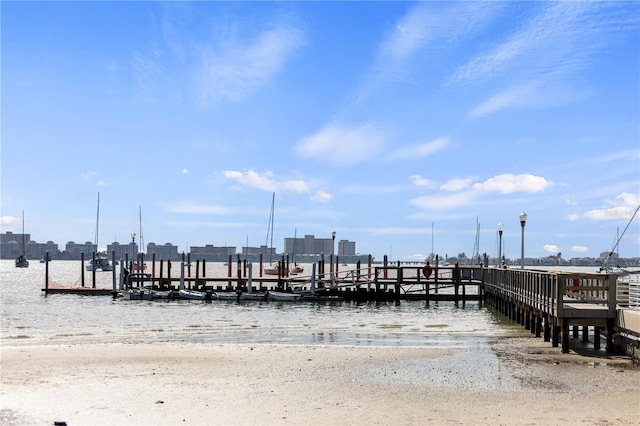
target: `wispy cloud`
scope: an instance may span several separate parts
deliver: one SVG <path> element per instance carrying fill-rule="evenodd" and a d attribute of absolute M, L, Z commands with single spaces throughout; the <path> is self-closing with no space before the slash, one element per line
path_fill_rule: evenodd
<path fill-rule="evenodd" d="M 259 88 L 268 84 L 274 76 L 281 72 L 286 62 L 296 50 L 305 43 L 302 31 L 296 28 L 287 26 L 273 29 L 260 33 L 251 41 L 245 42 L 235 39 L 218 40 L 215 46 L 204 48 L 201 53 L 196 78 L 200 104 L 206 106 L 225 100 L 237 101 L 247 96 Z"/>
<path fill-rule="evenodd" d="M 318 161 L 342 166 L 360 163 L 378 154 L 386 144 L 388 138 L 383 130 L 370 122 L 352 126 L 343 126 L 336 124 L 329 124 L 314 134 L 299 141 L 295 149 L 297 155 L 307 158 L 312 158 Z"/>
<path fill-rule="evenodd" d="M 491 49 L 472 58 L 456 70 L 451 78 L 451 83 L 457 85 L 476 85 L 499 81 L 505 88 L 497 91 L 473 108 L 470 114 L 472 118 L 479 118 L 507 108 L 518 107 L 544 107 L 555 106 L 586 97 L 589 90 L 587 85 L 577 83 L 578 72 L 588 67 L 596 60 L 601 49 L 606 48 L 607 40 L 625 32 L 628 23 L 635 19 L 603 2 L 554 2 L 533 4 L 529 10 L 531 14 L 526 25 L 522 25 L 508 38 Z"/>
<path fill-rule="evenodd" d="M 412 159 L 420 159 L 431 155 L 446 148 L 449 144 L 449 138 L 443 137 L 427 142 L 414 145 L 402 146 L 394 150 L 391 154 L 389 158 L 394 161 Z"/>
<path fill-rule="evenodd" d="M 318 190 L 311 198 L 312 201 L 324 202 L 328 202 L 333 198 L 333 194 L 331 194 L 323 190 Z"/>
<path fill-rule="evenodd" d="M 432 180 L 428 179 L 425 178 L 420 175 L 413 175 L 408 178 L 413 182 L 415 186 L 422 188 L 435 188 L 436 184 L 436 182 Z"/>
<path fill-rule="evenodd" d="M 466 178 L 464 179 L 452 179 L 440 186 L 440 189 L 446 191 L 458 191 L 469 188 L 473 182 L 473 178 Z"/>
<path fill-rule="evenodd" d="M 267 171 L 261 174 L 253 170 L 240 171 L 226 170 L 223 175 L 228 179 L 235 181 L 244 187 L 256 188 L 271 192 L 283 192 L 308 193 L 310 189 L 307 183 L 302 180 L 294 179 L 280 179 L 271 171 Z"/>

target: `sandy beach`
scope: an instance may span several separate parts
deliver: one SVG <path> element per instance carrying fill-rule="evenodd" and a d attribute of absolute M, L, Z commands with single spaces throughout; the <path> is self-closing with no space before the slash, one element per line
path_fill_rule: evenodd
<path fill-rule="evenodd" d="M 627 358 L 564 354 L 541 339 L 518 337 L 495 340 L 486 356 L 468 356 L 478 348 L 422 348 L 319 346 L 302 345 L 200 344 L 179 343 L 1 347 L 1 383 L 0 424 L 11 425 L 66 423 L 70 425 L 131 425 L 282 424 L 303 425 L 382 424 L 502 424 L 507 425 L 640 424 L 640 369 Z M 468 359 L 487 359 L 474 367 Z"/>

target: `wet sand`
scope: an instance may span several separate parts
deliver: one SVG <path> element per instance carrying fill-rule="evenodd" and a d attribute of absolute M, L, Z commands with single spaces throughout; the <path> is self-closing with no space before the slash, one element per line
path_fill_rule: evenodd
<path fill-rule="evenodd" d="M 1 348 L 0 425 L 14 425 L 66 423 L 70 425 L 211 425 L 255 425 L 434 424 L 549 425 L 598 424 L 605 425 L 640 424 L 640 369 L 625 357 L 564 354 L 540 338 L 502 338 L 482 347 L 446 348 L 419 348 L 222 344 L 124 344 L 65 346 L 18 346 Z"/>

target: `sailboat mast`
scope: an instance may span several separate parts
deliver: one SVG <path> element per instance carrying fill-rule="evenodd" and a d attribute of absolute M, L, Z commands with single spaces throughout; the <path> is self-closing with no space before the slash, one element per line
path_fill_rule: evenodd
<path fill-rule="evenodd" d="M 274 214 L 275 192 L 272 195 L 272 200 L 270 216 L 268 228 L 267 236 L 265 244 L 269 247 L 269 263 L 271 264 L 272 260 L 273 242 L 273 228 Z M 271 238 L 270 243 L 269 241 L 269 237 Z"/>
<path fill-rule="evenodd" d="M 24 228 L 25 230 L 24 223 L 24 209 L 22 212 L 22 255 L 25 256 L 25 233 Z"/>
<path fill-rule="evenodd" d="M 140 235 L 139 239 L 140 245 L 139 251 L 142 252 L 143 252 L 144 246 L 144 240 L 142 228 L 142 221 L 141 210 L 141 206 L 139 206 L 139 231 Z"/>
<path fill-rule="evenodd" d="M 97 208 L 96 223 L 95 236 L 94 241 L 96 253 L 98 250 L 98 245 L 99 225 L 99 216 L 100 198 L 100 194 L 98 191 L 97 202 Z"/>

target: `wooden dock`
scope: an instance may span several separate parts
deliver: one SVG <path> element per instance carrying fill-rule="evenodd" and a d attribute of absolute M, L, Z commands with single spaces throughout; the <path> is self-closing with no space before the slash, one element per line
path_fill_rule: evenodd
<path fill-rule="evenodd" d="M 613 351 L 613 336 L 617 313 L 616 306 L 616 274 L 592 274 L 492 268 L 485 268 L 485 302 L 511 319 L 519 323 L 538 337 L 543 333 L 544 341 L 551 341 L 556 348 L 561 340 L 563 354 L 569 352 L 570 327 L 572 337 L 577 337 L 581 326 L 583 343 L 587 341 L 589 326 L 593 327 L 594 348 L 599 350 L 601 329 L 605 329 L 607 342 L 606 348 L 609 352 Z"/>
<path fill-rule="evenodd" d="M 635 310 L 629 314 L 617 305 L 617 276 L 613 274 L 596 274 L 515 269 L 504 269 L 474 265 L 433 266 L 428 272 L 423 265 L 391 264 L 358 266 L 351 270 L 338 270 L 337 264 L 327 272 L 323 261 L 310 264 L 311 274 L 281 276 L 263 275 L 261 267 L 256 266 L 254 275 L 251 263 L 237 261 L 235 269 L 230 262 L 226 277 L 205 275 L 205 262 L 195 262 L 195 269 L 180 262 L 180 276 L 171 276 L 171 264 L 160 261 L 159 268 L 152 262 L 151 273 L 127 273 L 133 269 L 131 263 L 121 261 L 118 269 L 111 272 L 113 279 L 112 288 L 95 288 L 95 272 L 92 285 L 85 286 L 83 273 L 82 287 L 49 286 L 47 261 L 44 294 L 111 295 L 115 297 L 134 288 L 145 288 L 172 293 L 172 298 L 179 298 L 179 289 L 185 289 L 220 294 L 266 293 L 270 291 L 300 292 L 308 296 L 305 300 L 313 300 L 315 295 L 339 296 L 332 300 L 363 302 L 441 301 L 485 303 L 510 319 L 519 323 L 537 337 L 541 335 L 555 347 L 561 345 L 563 353 L 569 352 L 569 339 L 581 336 L 583 342 L 589 342 L 589 331 L 592 331 L 594 349 L 600 349 L 602 331 L 606 337 L 606 351 L 612 352 L 624 345 L 640 345 L 640 317 Z M 631 336 L 622 343 L 614 342 L 614 336 Z"/>

